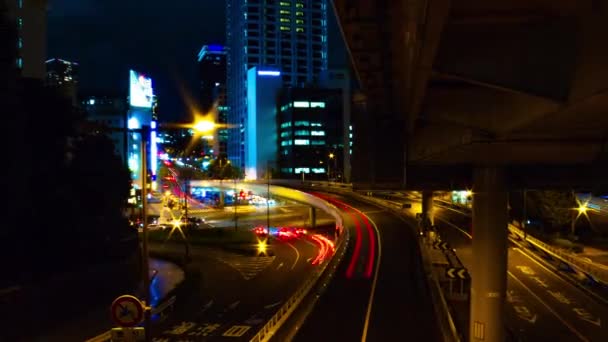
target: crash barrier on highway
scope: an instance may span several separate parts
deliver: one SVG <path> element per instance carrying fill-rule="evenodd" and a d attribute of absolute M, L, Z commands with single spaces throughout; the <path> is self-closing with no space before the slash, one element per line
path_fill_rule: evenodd
<path fill-rule="evenodd" d="M 608 285 L 608 268 L 604 265 L 598 264 L 557 247 L 548 244 L 526 233 L 518 227 L 513 224 L 509 224 L 508 226 L 510 233 L 516 236 L 521 240 L 524 240 L 533 246 L 571 266 L 577 270 L 588 275 L 597 281 Z M 455 210 L 452 203 L 441 200 L 434 200 L 444 205 L 449 205 L 451 210 Z M 470 216 L 470 210 L 467 208 L 460 208 L 462 214 Z"/>
<path fill-rule="evenodd" d="M 457 329 L 453 317 L 452 311 L 444 295 L 439 282 L 432 269 L 430 258 L 424 245 L 421 239 L 417 239 L 422 253 L 423 265 L 427 276 L 432 300 L 436 315 L 439 319 L 444 337 L 444 341 L 462 341 Z M 392 201 L 382 200 L 368 196 L 364 196 L 352 191 L 352 186 L 348 184 L 327 182 L 311 181 L 277 180 L 273 180 L 273 184 L 278 184 L 300 188 L 312 189 L 320 191 L 327 190 L 332 192 L 345 194 L 364 202 L 377 205 L 388 209 L 397 215 L 412 220 L 412 218 L 404 215 L 403 208 L 403 203 L 399 203 Z M 411 222 L 414 226 L 416 222 Z"/>
<path fill-rule="evenodd" d="M 343 234 L 339 235 L 336 251 L 333 257 L 325 261 L 319 269 L 318 267 L 307 280 L 281 307 L 258 332 L 256 335 L 251 338 L 250 342 L 262 342 L 269 341 L 287 320 L 304 299 L 317 284 L 322 276 L 328 272 L 335 272 L 337 265 L 343 257 L 347 249 L 349 238 L 349 232 L 345 229 Z M 326 203 L 326 207 L 339 215 L 338 209 L 331 204 Z M 328 269 L 329 264 L 333 264 L 332 268 Z M 288 190 L 294 191 L 292 188 Z"/>

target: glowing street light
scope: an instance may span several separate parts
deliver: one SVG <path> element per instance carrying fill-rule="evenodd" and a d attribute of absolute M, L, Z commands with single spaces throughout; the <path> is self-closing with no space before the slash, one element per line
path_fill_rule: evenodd
<path fill-rule="evenodd" d="M 198 132 L 203 133 L 213 131 L 216 125 L 214 121 L 208 120 L 201 120 L 194 123 L 193 128 Z"/>
<path fill-rule="evenodd" d="M 258 240 L 257 249 L 258 255 L 262 255 L 262 254 L 266 255 L 268 246 L 267 243 L 266 239 L 262 239 L 264 240 Z"/>

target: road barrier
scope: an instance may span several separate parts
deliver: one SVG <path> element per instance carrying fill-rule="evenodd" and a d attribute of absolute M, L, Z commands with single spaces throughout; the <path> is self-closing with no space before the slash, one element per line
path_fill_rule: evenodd
<path fill-rule="evenodd" d="M 422 239 L 417 239 L 422 254 L 423 266 L 427 275 L 432 300 L 436 315 L 439 319 L 442 326 L 445 341 L 462 341 L 458 332 L 449 306 L 441 288 L 439 281 L 432 270 L 432 266 L 426 248 Z M 403 203 L 387 200 L 383 200 L 368 196 L 364 196 L 352 191 L 352 184 L 315 181 L 273 180 L 272 183 L 299 188 L 313 189 L 319 191 L 327 190 L 334 192 L 348 195 L 361 201 L 365 202 L 389 209 L 395 214 L 401 217 L 413 218 L 404 215 L 403 209 L 404 209 Z M 261 340 L 251 340 L 256 342 Z"/>
<path fill-rule="evenodd" d="M 601 264 L 594 263 L 588 259 L 576 255 L 572 253 L 546 243 L 526 233 L 514 224 L 509 224 L 508 227 L 509 231 L 520 239 L 529 243 L 533 246 L 571 266 L 577 270 L 588 275 L 597 281 L 608 285 L 608 267 Z M 458 210 L 453 208 L 453 204 L 447 201 L 439 200 L 435 200 L 435 201 L 447 206 L 449 210 L 457 211 L 462 214 L 470 217 L 471 215 L 468 208 L 461 208 Z"/>
<path fill-rule="evenodd" d="M 328 260 L 309 277 L 305 283 L 292 295 L 258 332 L 256 335 L 251 338 L 250 342 L 262 342 L 269 341 L 288 319 L 302 301 L 317 284 L 322 275 L 324 275 L 326 271 L 335 272 L 337 263 L 342 259 L 347 249 L 349 238 L 349 232 L 345 228 L 339 238 L 337 247 L 334 256 Z M 338 209 L 330 203 L 325 204 L 339 215 Z M 327 268 L 332 262 L 335 266 L 328 270 Z"/>

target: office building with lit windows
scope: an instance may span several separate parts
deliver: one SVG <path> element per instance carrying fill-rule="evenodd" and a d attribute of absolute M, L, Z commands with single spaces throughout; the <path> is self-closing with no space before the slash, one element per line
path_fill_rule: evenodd
<path fill-rule="evenodd" d="M 17 30 L 17 56 L 15 62 L 21 77 L 31 79 L 44 80 L 46 72 L 45 66 L 47 39 L 47 0 L 3 0 L 8 9 L 8 15 L 11 21 L 15 23 Z"/>
<path fill-rule="evenodd" d="M 228 57 L 227 62 L 227 91 L 229 112 L 228 123 L 235 128 L 229 129 L 228 156 L 237 165 L 245 167 L 246 154 L 249 148 L 245 133 L 248 128 L 248 82 L 247 78 L 248 72 L 253 66 L 265 69 L 280 70 L 282 85 L 295 87 L 315 83 L 322 71 L 327 69 L 327 24 L 328 0 L 226 0 Z"/>
<path fill-rule="evenodd" d="M 198 55 L 200 90 L 200 98 L 201 110 L 205 113 L 212 113 L 214 122 L 219 123 L 219 128 L 214 131 L 213 139 L 203 141 L 204 145 L 204 155 L 211 156 L 227 155 L 227 149 L 228 131 L 226 126 L 227 122 L 228 107 L 226 101 L 226 60 L 227 50 L 225 46 L 214 44 L 210 44 L 202 47 Z"/>
<path fill-rule="evenodd" d="M 76 105 L 77 99 L 77 92 L 79 77 L 79 64 L 77 63 L 57 58 L 53 58 L 46 61 L 46 86 L 57 89 L 60 94 L 64 97 L 71 100 L 72 104 Z"/>
<path fill-rule="evenodd" d="M 277 122 L 278 134 L 278 154 L 280 177 L 285 178 L 328 180 L 340 181 L 343 177 L 344 142 L 343 111 L 342 93 L 340 89 L 302 88 L 285 88 L 279 93 Z"/>

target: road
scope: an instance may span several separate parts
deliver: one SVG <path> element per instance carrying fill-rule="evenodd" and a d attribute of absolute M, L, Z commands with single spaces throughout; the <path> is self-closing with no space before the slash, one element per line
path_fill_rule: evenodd
<path fill-rule="evenodd" d="M 250 339 L 269 319 L 294 292 L 316 266 L 312 264 L 319 250 L 313 239 L 306 237 L 285 241 L 274 239 L 271 244 L 274 252 L 274 256 L 255 256 L 230 253 L 222 250 L 205 247 L 192 247 L 192 261 L 188 269 L 200 274 L 198 281 L 194 282 L 187 296 L 178 297 L 175 310 L 167 320 L 155 326 L 154 333 L 156 342 L 212 340 L 244 341 Z M 183 253 L 183 248 L 177 244 L 172 247 L 165 247 L 164 253 L 173 252 L 177 257 Z"/>
<path fill-rule="evenodd" d="M 439 341 L 440 332 L 433 314 L 433 308 L 425 282 L 416 238 L 413 231 L 399 218 L 390 213 L 376 207 L 333 194 L 316 194 L 336 203 L 345 214 L 345 227 L 350 230 L 351 240 L 347 253 L 337 269 L 335 276 L 296 335 L 295 341 L 393 341 L 406 339 L 413 341 Z"/>
<path fill-rule="evenodd" d="M 608 337 L 608 307 L 593 299 L 585 292 L 561 277 L 552 270 L 531 256 L 529 251 L 510 243 L 508 256 L 507 325 L 524 341 L 606 341 Z M 452 211 L 435 206 L 436 224 L 442 239 L 450 243 L 463 263 L 474 276 L 471 266 L 473 259 L 470 232 L 470 219 Z"/>

